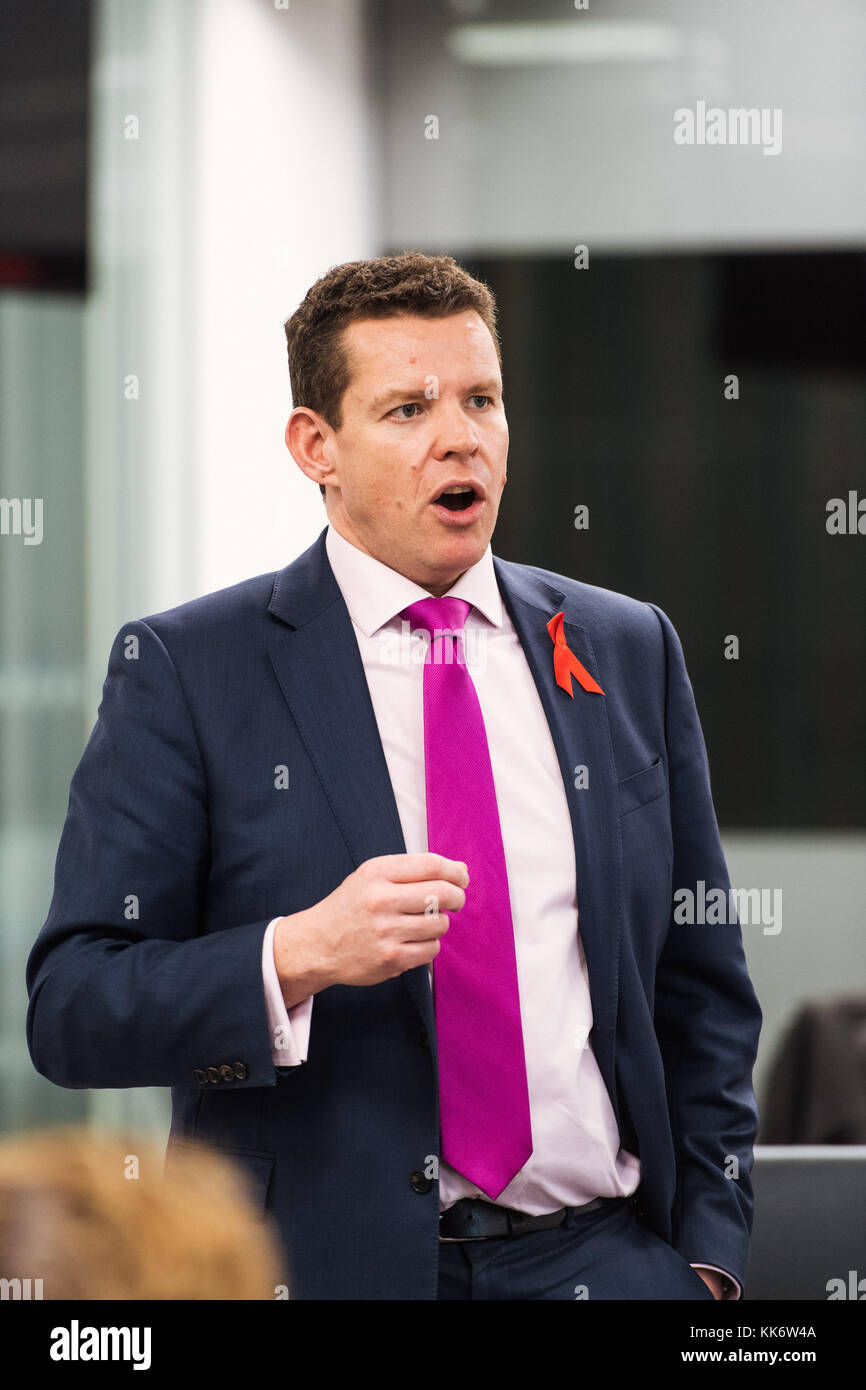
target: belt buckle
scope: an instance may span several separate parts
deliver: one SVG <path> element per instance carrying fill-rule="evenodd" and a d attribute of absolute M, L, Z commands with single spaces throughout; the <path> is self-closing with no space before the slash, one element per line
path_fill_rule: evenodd
<path fill-rule="evenodd" d="M 439 1240 L 443 1243 L 462 1243 L 466 1241 L 482 1241 L 488 1239 L 488 1235 L 484 1234 L 473 1236 L 469 1235 L 454 1237 L 442 1236 L 440 1233 Z M 440 1213 L 440 1223 L 443 1218 L 448 1213 Z M 476 1199 L 467 1199 L 470 1200 L 478 1200 Z"/>
<path fill-rule="evenodd" d="M 440 1234 L 439 1241 L 443 1243 L 462 1243 L 465 1241 L 475 1241 L 489 1239 L 486 1235 L 455 1237 L 447 1237 Z M 440 1222 L 442 1218 L 440 1215 Z"/>

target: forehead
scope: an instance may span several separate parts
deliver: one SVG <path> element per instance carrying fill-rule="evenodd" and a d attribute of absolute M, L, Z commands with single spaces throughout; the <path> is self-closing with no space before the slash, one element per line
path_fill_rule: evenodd
<path fill-rule="evenodd" d="M 356 386 L 377 380 L 396 371 L 414 371 L 422 376 L 427 372 L 437 372 L 443 376 L 446 365 L 459 370 L 485 370 L 498 379 L 499 373 L 497 354 L 489 331 L 477 311 L 466 310 L 445 317 L 432 318 L 411 314 L 355 320 L 346 327 L 343 340 L 351 370 L 352 384 Z"/>

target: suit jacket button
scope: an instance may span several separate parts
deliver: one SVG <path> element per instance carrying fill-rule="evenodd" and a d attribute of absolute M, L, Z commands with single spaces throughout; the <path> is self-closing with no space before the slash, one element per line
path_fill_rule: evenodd
<path fill-rule="evenodd" d="M 194 1069 L 192 1073 L 193 1079 L 200 1084 L 206 1084 L 208 1079 L 204 1070 L 200 1069 Z"/>
<path fill-rule="evenodd" d="M 207 1076 L 209 1081 L 215 1083 L 219 1083 L 221 1079 L 220 1072 L 215 1066 L 207 1067 Z"/>
<path fill-rule="evenodd" d="M 224 1081 L 229 1082 L 235 1080 L 234 1068 L 228 1064 L 222 1064 L 219 1069 L 220 1075 Z"/>
<path fill-rule="evenodd" d="M 235 1078 L 242 1080 L 248 1076 L 248 1069 L 243 1062 L 236 1062 L 233 1069 Z"/>
<path fill-rule="evenodd" d="M 419 1042 L 422 1047 L 430 1049 L 431 1044 L 429 1031 L 426 1026 L 422 1024 L 419 1030 Z"/>
<path fill-rule="evenodd" d="M 427 1177 L 422 1170 L 414 1170 L 410 1176 L 410 1186 L 415 1193 L 422 1195 L 429 1193 L 433 1186 L 433 1180 Z"/>

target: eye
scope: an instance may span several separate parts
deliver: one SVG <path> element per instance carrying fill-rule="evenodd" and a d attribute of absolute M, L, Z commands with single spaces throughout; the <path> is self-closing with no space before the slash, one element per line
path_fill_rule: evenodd
<path fill-rule="evenodd" d="M 474 401 L 491 402 L 493 401 L 493 397 L 488 395 L 483 395 L 479 393 L 471 395 L 470 400 Z"/>
<path fill-rule="evenodd" d="M 415 411 L 420 409 L 419 402 L 408 402 L 394 408 L 389 414 L 394 415 L 399 411 L 407 410 L 411 410 Z M 414 414 L 410 416 L 401 416 L 397 415 L 397 419 L 410 420 L 417 417 Z"/>

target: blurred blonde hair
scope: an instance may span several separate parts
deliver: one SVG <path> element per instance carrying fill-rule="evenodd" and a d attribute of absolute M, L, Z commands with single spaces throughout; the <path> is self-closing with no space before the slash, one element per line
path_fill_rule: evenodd
<path fill-rule="evenodd" d="M 0 1278 L 41 1279 L 43 1299 L 239 1300 L 275 1298 L 275 1287 L 284 1281 L 283 1258 L 273 1226 L 256 1213 L 245 1192 L 246 1176 L 234 1162 L 196 1143 L 173 1149 L 167 1164 L 162 1147 L 130 1132 L 98 1133 L 76 1126 L 61 1126 L 13 1136 L 0 1141 Z M 133 1159 L 137 1160 L 139 1176 L 129 1176 Z"/>

